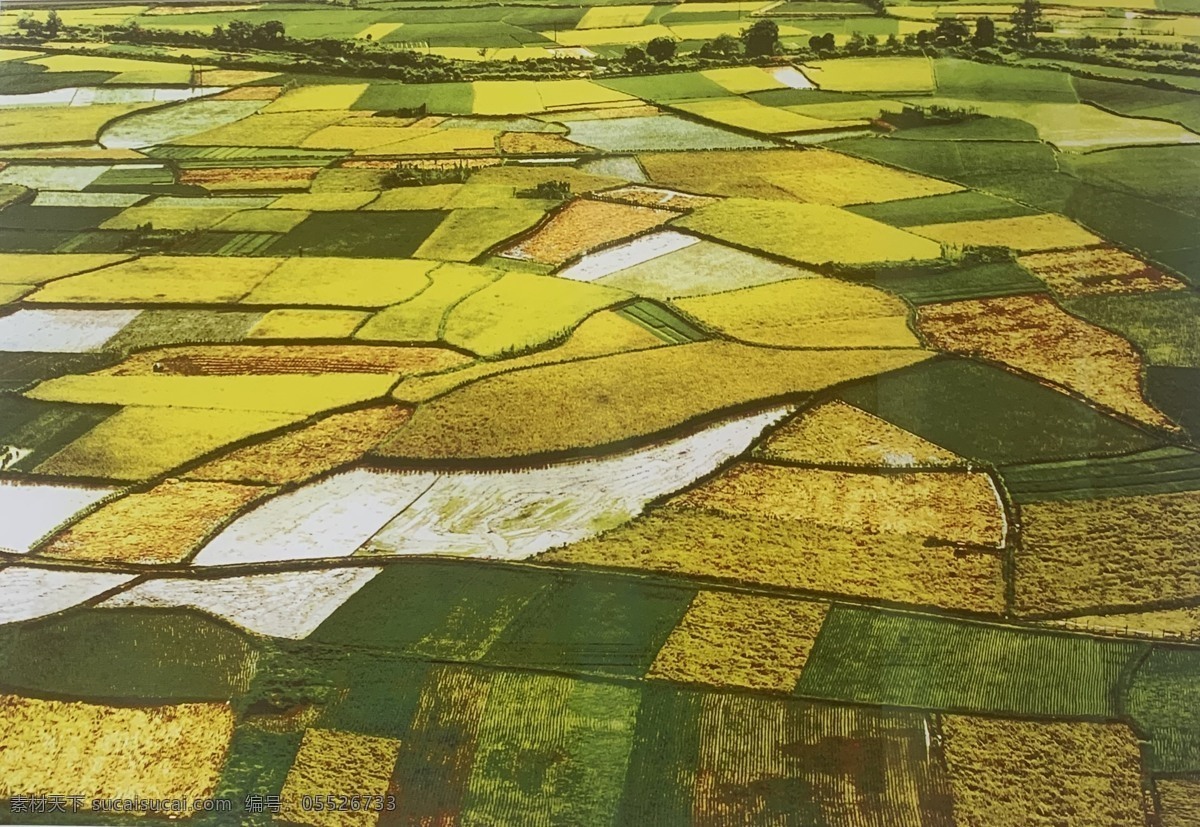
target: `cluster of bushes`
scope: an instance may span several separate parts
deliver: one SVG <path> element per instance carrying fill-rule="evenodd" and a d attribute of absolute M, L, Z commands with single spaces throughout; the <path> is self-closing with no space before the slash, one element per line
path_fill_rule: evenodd
<path fill-rule="evenodd" d="M 542 181 L 532 188 L 519 190 L 514 194 L 518 197 L 524 198 L 565 201 L 572 196 L 572 187 L 570 182 L 559 180 Z"/>
<path fill-rule="evenodd" d="M 900 112 L 882 111 L 879 120 L 897 128 L 902 129 L 959 123 L 981 117 L 975 107 L 953 107 L 938 105 L 925 106 L 915 105 L 904 105 Z"/>
<path fill-rule="evenodd" d="M 465 183 L 470 176 L 472 170 L 465 165 L 457 165 L 446 167 L 427 167 L 410 164 L 399 164 L 387 172 L 381 180 L 382 186 L 386 189 L 414 186 L 421 186 L 452 183 Z"/>

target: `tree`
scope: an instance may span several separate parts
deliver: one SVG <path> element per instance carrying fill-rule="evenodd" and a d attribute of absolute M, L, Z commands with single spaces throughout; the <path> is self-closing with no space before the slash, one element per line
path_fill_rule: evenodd
<path fill-rule="evenodd" d="M 1009 35 L 1014 44 L 1021 46 L 1028 46 L 1034 42 L 1041 22 L 1042 12 L 1039 0 L 1022 0 L 1021 4 L 1010 18 L 1012 26 Z"/>
<path fill-rule="evenodd" d="M 827 32 L 821 36 L 821 50 L 830 53 L 836 52 L 836 42 L 834 34 L 831 32 Z"/>
<path fill-rule="evenodd" d="M 622 59 L 625 64 L 634 65 L 644 62 L 647 58 L 645 50 L 638 46 L 629 46 L 625 48 Z"/>
<path fill-rule="evenodd" d="M 46 22 L 44 26 L 44 31 L 47 36 L 52 38 L 57 36 L 62 27 L 62 22 L 57 10 L 51 10 L 48 14 Z"/>
<path fill-rule="evenodd" d="M 666 37 L 655 37 L 646 45 L 646 53 L 653 59 L 658 62 L 663 62 L 671 60 L 674 56 L 676 51 L 676 42 L 672 38 Z"/>
<path fill-rule="evenodd" d="M 976 21 L 976 25 L 974 34 L 972 38 L 972 44 L 978 48 L 985 48 L 995 45 L 995 22 L 989 17 L 979 17 Z"/>
<path fill-rule="evenodd" d="M 778 48 L 778 38 L 779 32 L 778 25 L 772 19 L 762 19 L 740 32 L 745 54 L 750 57 L 766 56 L 775 54 Z"/>
<path fill-rule="evenodd" d="M 699 55 L 704 58 L 733 58 L 741 53 L 741 44 L 738 39 L 729 34 L 722 34 L 704 43 L 699 50 Z"/>
<path fill-rule="evenodd" d="M 934 40 L 938 45 L 955 46 L 963 44 L 971 34 L 967 23 L 956 18 L 943 18 L 938 21 L 934 31 Z"/>

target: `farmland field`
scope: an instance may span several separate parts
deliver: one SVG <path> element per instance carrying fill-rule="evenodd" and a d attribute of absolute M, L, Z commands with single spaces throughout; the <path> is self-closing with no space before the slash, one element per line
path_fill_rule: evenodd
<path fill-rule="evenodd" d="M 284 0 L 126 5 L 26 0 L 0 9 L 0 824 L 300 827 L 1196 827 L 1200 803 L 1200 5 L 1194 0 L 1089 0 L 999 5 L 803 0 L 739 2 Z"/>

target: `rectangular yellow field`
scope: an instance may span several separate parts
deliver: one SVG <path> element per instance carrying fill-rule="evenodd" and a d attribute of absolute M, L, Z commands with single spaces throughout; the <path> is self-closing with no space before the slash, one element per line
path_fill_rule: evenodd
<path fill-rule="evenodd" d="M 357 39 L 378 41 L 405 25 L 402 23 L 375 23 L 365 28 L 354 36 Z"/>
<path fill-rule="evenodd" d="M 879 91 L 890 92 L 929 92 L 936 88 L 932 62 L 925 57 L 903 57 L 899 58 L 847 58 L 811 62 L 804 66 L 805 74 L 823 90 L 853 92 Z"/>
<path fill-rule="evenodd" d="M 655 8 L 651 5 L 629 5 L 627 6 L 600 6 L 589 8 L 577 25 L 576 29 L 590 29 L 640 26 Z"/>
<path fill-rule="evenodd" d="M 233 713 L 227 704 L 201 703 L 137 707 L 115 706 L 1 695 L 0 704 L 0 770 L 0 797 L 8 799 L 16 795 L 80 795 L 86 808 L 95 798 L 192 799 L 213 795 L 234 729 Z"/>
<path fill-rule="evenodd" d="M 282 263 L 282 259 L 167 256 L 149 256 L 52 282 L 30 297 L 29 301 L 101 303 L 224 303 L 237 301 Z"/>
<path fill-rule="evenodd" d="M 742 98 L 700 100 L 690 103 L 678 104 L 678 108 L 696 115 L 734 127 L 769 134 L 801 133 L 841 128 L 840 124 L 803 115 L 780 108 L 767 106 Z"/>
<path fill-rule="evenodd" d="M 368 89 L 368 84 L 335 84 L 300 87 L 290 90 L 279 99 L 266 107 L 265 112 L 293 112 L 306 111 L 349 110 L 350 106 Z"/>
<path fill-rule="evenodd" d="M 913 233 L 945 243 L 964 246 L 992 246 L 1005 247 L 1023 252 L 1082 247 L 1101 244 L 1103 240 L 1064 216 L 1046 213 L 1037 215 L 967 221 L 917 226 L 910 228 Z"/>
<path fill-rule="evenodd" d="M 588 79 L 542 81 L 537 84 L 537 91 L 540 96 L 543 108 L 547 110 L 615 103 L 624 101 L 635 102 L 635 98 L 615 90 L 607 88 Z"/>
<path fill-rule="evenodd" d="M 719 69 L 705 70 L 699 73 L 734 94 L 741 94 L 772 89 L 786 88 L 784 84 L 777 80 L 765 70 L 757 67 L 736 67 Z"/>
<path fill-rule="evenodd" d="M 476 81 L 471 84 L 473 93 L 472 113 L 483 115 L 503 115 L 543 112 L 542 98 L 539 94 L 539 84 L 532 81 Z"/>

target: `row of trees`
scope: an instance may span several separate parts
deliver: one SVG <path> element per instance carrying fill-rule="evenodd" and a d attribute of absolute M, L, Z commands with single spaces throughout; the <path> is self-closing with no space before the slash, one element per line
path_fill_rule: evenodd
<path fill-rule="evenodd" d="M 738 36 L 723 34 L 703 44 L 697 53 L 700 58 L 714 60 L 727 60 L 742 56 L 753 58 L 774 55 L 779 51 L 779 29 L 774 20 L 763 19 L 742 30 Z M 645 47 L 631 46 L 625 49 L 622 59 L 623 63 L 633 66 L 650 61 L 664 64 L 677 56 L 677 41 L 668 37 L 656 37 L 648 42 Z"/>

